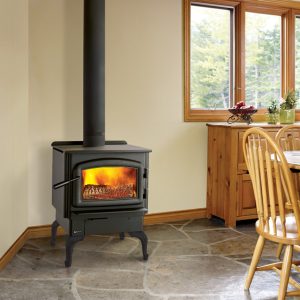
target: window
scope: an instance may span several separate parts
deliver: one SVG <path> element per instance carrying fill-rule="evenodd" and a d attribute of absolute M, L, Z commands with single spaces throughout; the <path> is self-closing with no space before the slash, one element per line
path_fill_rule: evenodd
<path fill-rule="evenodd" d="M 278 99 L 284 95 L 288 89 L 295 89 L 300 98 L 300 4 L 289 0 L 274 3 L 270 1 L 262 2 L 258 0 L 249 1 L 237 0 L 184 0 L 185 8 L 185 121 L 226 121 L 229 115 L 227 109 L 240 101 L 245 101 L 247 105 L 253 105 L 258 108 L 258 112 L 255 116 L 255 121 L 265 121 L 265 111 L 271 100 Z"/>
<path fill-rule="evenodd" d="M 233 9 L 218 7 L 212 7 L 192 4 L 191 9 L 191 49 L 190 64 L 191 68 L 190 73 L 191 82 L 190 87 L 190 103 L 191 109 L 225 109 L 230 107 L 232 103 L 232 44 L 233 40 L 232 35 L 232 29 Z"/>
<path fill-rule="evenodd" d="M 245 99 L 247 104 L 260 108 L 267 107 L 273 99 L 280 99 L 281 91 L 281 16 L 256 13 L 250 12 L 246 12 L 245 41 Z"/>

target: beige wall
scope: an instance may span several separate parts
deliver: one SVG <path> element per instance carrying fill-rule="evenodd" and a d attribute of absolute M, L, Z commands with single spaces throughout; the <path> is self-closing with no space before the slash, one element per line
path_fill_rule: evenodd
<path fill-rule="evenodd" d="M 107 47 L 106 55 L 107 61 L 106 66 L 107 74 L 106 81 L 107 91 L 106 112 L 107 138 L 124 138 L 131 143 L 151 148 L 153 152 L 150 157 L 150 189 L 149 208 L 152 213 L 156 212 L 171 211 L 205 207 L 206 189 L 206 128 L 202 123 L 183 123 L 183 41 L 182 0 L 112 0 L 106 1 Z"/>
<path fill-rule="evenodd" d="M 52 156 L 51 143 L 56 140 L 82 140 L 82 49 L 81 45 L 82 29 L 82 1 L 72 0 L 29 0 L 29 7 L 29 92 L 30 96 L 29 105 L 30 118 L 29 123 L 29 167 L 29 220 L 31 225 L 49 224 L 53 220 L 54 212 L 51 203 L 51 186 Z"/>
<path fill-rule="evenodd" d="M 151 213 L 205 207 L 206 183 L 206 128 L 204 124 L 183 123 L 183 65 L 182 0 L 108 0 L 106 4 L 106 139 L 125 139 L 130 143 L 153 149 L 150 159 L 150 186 L 149 209 Z M 51 152 L 50 143 L 55 140 L 68 139 L 82 139 L 82 0 L 29 0 L 30 89 L 29 156 L 29 225 L 47 224 L 53 220 L 54 210 L 51 205 Z"/>
<path fill-rule="evenodd" d="M 1 162 L 0 183 L 0 189 L 1 193 L 0 200 L 0 258 L 4 253 L 10 247 L 25 229 L 28 225 L 28 200 L 27 191 L 28 169 L 27 157 L 28 153 L 28 4 L 27 0 L 0 0 L 0 101 L 1 105 L 0 114 L 0 138 L 1 142 L 0 151 Z"/>

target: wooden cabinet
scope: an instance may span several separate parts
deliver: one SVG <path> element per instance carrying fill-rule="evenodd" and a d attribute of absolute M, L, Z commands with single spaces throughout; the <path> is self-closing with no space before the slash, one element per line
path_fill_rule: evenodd
<path fill-rule="evenodd" d="M 253 189 L 249 174 L 243 157 L 242 142 L 244 132 L 252 126 L 261 127 L 267 130 L 271 136 L 275 137 L 276 133 L 283 126 L 277 125 L 269 125 L 265 123 L 257 123 L 250 125 L 239 123 L 240 124 L 214 123 L 208 123 L 208 158 L 207 181 L 207 213 L 208 217 L 213 215 L 224 219 L 226 226 L 235 227 L 236 221 L 256 218 L 256 208 Z"/>

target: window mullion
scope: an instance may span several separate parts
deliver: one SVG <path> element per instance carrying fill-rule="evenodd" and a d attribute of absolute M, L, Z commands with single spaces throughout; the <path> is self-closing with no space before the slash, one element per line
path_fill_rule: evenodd
<path fill-rule="evenodd" d="M 236 42 L 235 40 L 236 46 L 236 58 L 235 75 L 236 73 L 235 80 L 235 103 L 245 99 L 245 4 L 241 3 L 236 9 L 236 21 L 235 32 Z"/>

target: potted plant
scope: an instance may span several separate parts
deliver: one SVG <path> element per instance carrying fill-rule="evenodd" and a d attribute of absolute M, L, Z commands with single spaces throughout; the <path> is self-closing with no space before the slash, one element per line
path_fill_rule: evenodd
<path fill-rule="evenodd" d="M 267 107 L 267 111 L 266 116 L 268 124 L 277 124 L 279 117 L 279 111 L 278 102 L 276 100 L 272 100 L 270 106 Z"/>
<path fill-rule="evenodd" d="M 295 121 L 295 109 L 297 104 L 297 100 L 295 95 L 295 91 L 291 90 L 289 90 L 282 100 L 281 104 L 280 105 L 280 123 L 283 124 L 293 124 Z"/>

